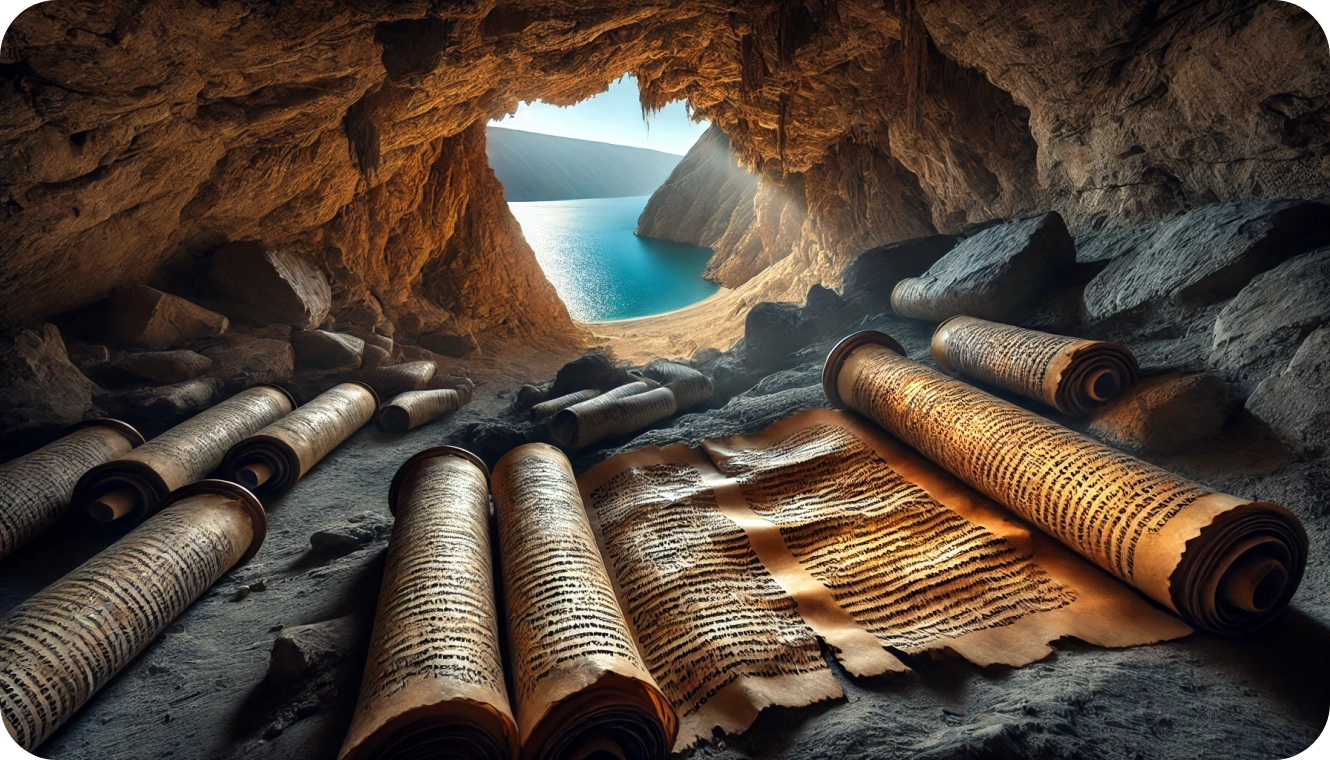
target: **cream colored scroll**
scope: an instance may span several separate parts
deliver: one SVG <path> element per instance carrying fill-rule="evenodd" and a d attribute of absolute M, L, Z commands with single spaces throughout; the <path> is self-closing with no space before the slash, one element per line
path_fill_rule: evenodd
<path fill-rule="evenodd" d="M 260 502 L 237 484 L 209 479 L 174 492 L 159 513 L 92 559 L 0 618 L 0 712 L 6 729 L 19 745 L 32 751 L 64 723 L 228 570 L 247 561 L 258 549 L 266 534 L 266 519 Z"/>
<path fill-rule="evenodd" d="M 652 378 L 671 390 L 676 400 L 677 409 L 681 411 L 692 407 L 709 399 L 714 391 L 714 386 L 711 379 L 696 369 L 672 362 L 657 361 L 648 366 L 648 370 L 652 372 Z"/>
<path fill-rule="evenodd" d="M 943 322 L 934 333 L 931 346 L 933 357 L 943 371 L 954 376 L 966 376 L 1045 403 L 1070 416 L 1082 416 L 1095 407 L 1112 399 L 1139 379 L 1138 363 L 1129 348 L 1119 343 L 1070 338 L 959 315 Z"/>
<path fill-rule="evenodd" d="M 588 400 L 571 405 L 549 418 L 547 428 L 552 439 L 563 448 L 574 449 L 585 447 L 600 440 L 630 433 L 675 413 L 677 403 L 673 394 L 651 380 L 642 380 L 617 387 Z"/>
<path fill-rule="evenodd" d="M 122 457 L 92 469 L 78 483 L 73 501 L 75 509 L 84 509 L 93 521 L 129 528 L 155 513 L 158 502 L 174 490 L 204 478 L 220 465 L 231 447 L 292 411 L 296 405 L 289 393 L 275 386 L 259 385 L 245 390 L 182 423 Z"/>
<path fill-rule="evenodd" d="M 506 692 L 491 560 L 488 472 L 481 460 L 465 450 L 444 446 L 421 451 L 398 470 L 390 490 L 390 506 L 395 518 L 364 676 L 351 727 L 340 754 L 340 760 L 374 760 L 392 758 L 463 757 L 478 760 L 512 760 L 518 752 L 518 735 Z"/>
<path fill-rule="evenodd" d="M 361 370 L 354 375 L 355 379 L 372 387 L 381 398 L 388 398 L 407 391 L 426 389 L 428 385 L 437 372 L 437 366 L 431 361 L 416 361 L 394 365 Z"/>
<path fill-rule="evenodd" d="M 254 434 L 235 444 L 228 452 L 221 470 L 229 478 L 263 495 L 283 493 L 291 488 L 319 461 L 373 418 L 378 408 L 378 397 L 368 384 L 347 381 L 330 389 Z"/>
<path fill-rule="evenodd" d="M 112 419 L 94 419 L 77 424 L 57 440 L 36 451 L 0 466 L 0 560 L 53 526 L 69 507 L 77 481 L 92 467 L 119 458 L 145 441 L 139 432 L 128 424 Z"/>
<path fill-rule="evenodd" d="M 579 391 L 535 404 L 531 408 L 531 419 L 538 422 L 542 421 L 567 408 L 574 405 L 602 395 L 600 390 L 592 388 Z"/>
<path fill-rule="evenodd" d="M 938 464 L 1198 627 L 1221 633 L 1245 632 L 1267 621 L 1287 604 L 1302 577 L 1307 555 L 1307 537 L 1297 518 L 1280 506 L 1222 494 L 1136 459 L 905 358 L 899 344 L 881 332 L 865 331 L 846 338 L 830 353 L 824 372 L 824 387 L 831 404 L 860 411 Z"/>
<path fill-rule="evenodd" d="M 397 396 L 379 412 L 378 423 L 386 432 L 403 433 L 414 428 L 438 419 L 444 415 L 458 410 L 465 403 L 458 390 L 448 389 L 435 390 L 410 391 Z"/>
<path fill-rule="evenodd" d="M 529 444 L 510 451 L 495 467 L 494 486 L 516 712 L 524 760 L 603 757 L 636 760 L 666 757 L 675 740 L 678 720 L 642 661 L 630 629 L 618 605 L 583 506 L 568 459 L 555 448 L 541 444 Z"/>

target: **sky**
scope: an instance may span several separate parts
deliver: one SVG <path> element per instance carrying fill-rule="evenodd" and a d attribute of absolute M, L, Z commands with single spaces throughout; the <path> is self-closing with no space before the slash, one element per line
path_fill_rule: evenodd
<path fill-rule="evenodd" d="M 683 155 L 709 126 L 708 122 L 696 123 L 689 121 L 683 101 L 671 103 L 649 119 L 649 124 L 643 120 L 635 77 L 627 74 L 610 85 L 607 91 L 570 107 L 557 107 L 539 101 L 519 105 L 515 115 L 491 122 L 490 125 L 532 132 L 645 148 Z"/>

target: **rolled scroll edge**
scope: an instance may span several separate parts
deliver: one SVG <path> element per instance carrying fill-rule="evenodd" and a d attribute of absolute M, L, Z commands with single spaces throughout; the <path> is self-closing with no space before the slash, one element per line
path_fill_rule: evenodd
<path fill-rule="evenodd" d="M 392 515 L 396 517 L 398 500 L 402 487 L 408 478 L 428 460 L 449 456 L 460 458 L 476 466 L 484 474 L 487 490 L 491 484 L 491 472 L 479 456 L 463 448 L 447 445 L 443 445 L 422 450 L 411 457 L 399 467 L 391 482 L 389 492 L 389 508 Z"/>
<path fill-rule="evenodd" d="M 850 334 L 837 343 L 830 352 L 824 366 L 822 381 L 824 393 L 834 409 L 845 409 L 846 405 L 840 395 L 837 384 L 840 372 L 846 360 L 859 348 L 869 345 L 879 345 L 906 357 L 906 352 L 899 342 L 885 333 L 874 330 L 864 330 Z"/>
<path fill-rule="evenodd" d="M 268 523 L 265 509 L 261 501 L 250 491 L 240 484 L 220 479 L 205 479 L 182 487 L 173 492 L 160 502 L 158 512 L 184 499 L 202 494 L 219 494 L 235 498 L 243 507 L 250 518 L 253 527 L 250 545 L 233 567 L 239 567 L 247 563 L 260 549 L 266 537 Z"/>

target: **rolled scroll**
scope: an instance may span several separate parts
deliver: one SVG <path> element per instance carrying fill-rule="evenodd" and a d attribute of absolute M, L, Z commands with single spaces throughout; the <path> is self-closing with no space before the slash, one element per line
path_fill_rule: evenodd
<path fill-rule="evenodd" d="M 0 559 L 4 558 L 55 524 L 69 506 L 77 481 L 92 467 L 121 457 L 145 441 L 142 435 L 130 425 L 113 419 L 95 419 L 76 424 L 61 438 L 36 451 L 0 466 Z"/>
<path fill-rule="evenodd" d="M 282 493 L 290 489 L 319 461 L 373 418 L 378 408 L 378 397 L 368 385 L 358 382 L 346 382 L 336 386 L 256 433 L 235 444 L 227 453 L 221 469 L 226 477 L 264 495 Z"/>
<path fill-rule="evenodd" d="M 27 750 L 35 749 L 159 635 L 181 613 L 227 571 L 253 557 L 266 535 L 266 518 L 260 502 L 242 487 L 225 481 L 206 480 L 174 492 L 158 514 L 95 557 L 0 618 L 0 715 L 9 734 Z"/>
<path fill-rule="evenodd" d="M 638 382 L 622 386 L 592 399 L 569 407 L 550 418 L 547 425 L 551 437 L 561 446 L 567 449 L 579 449 L 602 440 L 632 433 L 660 420 L 670 417 L 677 412 L 677 400 L 673 392 L 667 387 L 650 388 L 647 382 Z M 626 389 L 634 389 L 633 393 L 615 394 Z"/>
<path fill-rule="evenodd" d="M 395 518 L 364 677 L 351 727 L 340 754 L 340 759 L 464 757 L 480 760 L 512 760 L 518 751 L 518 734 L 506 692 L 494 592 L 490 542 L 488 470 L 476 456 L 461 449 L 445 446 L 422 451 L 399 468 L 390 488 L 390 506 Z"/>
<path fill-rule="evenodd" d="M 645 375 L 671 389 L 675 397 L 677 409 L 681 411 L 692 407 L 710 398 L 715 388 L 711 379 L 694 368 L 668 361 L 654 361 L 645 368 Z"/>
<path fill-rule="evenodd" d="M 858 411 L 963 480 L 1198 627 L 1219 633 L 1242 633 L 1266 622 L 1287 605 L 1302 578 L 1308 547 L 1305 531 L 1295 516 L 1282 507 L 1218 493 L 1118 451 L 905 358 L 899 344 L 881 332 L 865 331 L 850 335 L 833 349 L 824 368 L 823 387 L 832 406 Z"/>
<path fill-rule="evenodd" d="M 1082 416 L 1095 407 L 1112 399 L 1139 379 L 1138 363 L 1129 348 L 1119 343 L 1070 338 L 959 315 L 945 321 L 935 331 L 931 344 L 932 355 L 942 370 L 951 375 L 963 375 L 1045 403 L 1070 416 Z"/>
<path fill-rule="evenodd" d="M 495 465 L 494 486 L 518 726 L 524 760 L 599 757 L 639 760 L 667 757 L 677 733 L 677 718 L 644 665 L 601 558 L 569 462 L 561 452 L 544 444 L 527 444 L 511 451 Z"/>
<path fill-rule="evenodd" d="M 531 418 L 535 421 L 542 421 L 571 406 L 602 395 L 600 390 L 592 388 L 579 391 L 535 404 L 531 408 Z"/>
<path fill-rule="evenodd" d="M 93 468 L 77 484 L 73 501 L 77 508 L 86 509 L 88 517 L 98 523 L 132 527 L 153 514 L 159 502 L 174 490 L 202 479 L 219 466 L 232 446 L 292 411 L 297 405 L 286 391 L 275 386 L 257 385 L 193 417 L 118 459 Z"/>
<path fill-rule="evenodd" d="M 397 396 L 378 413 L 378 425 L 387 432 L 402 433 L 437 419 L 445 414 L 456 411 L 465 403 L 459 390 L 450 389 L 410 391 Z"/>
<path fill-rule="evenodd" d="M 425 389 L 438 370 L 436 365 L 429 361 L 416 361 L 401 364 L 362 370 L 354 375 L 355 379 L 368 385 L 384 399 L 408 391 Z"/>

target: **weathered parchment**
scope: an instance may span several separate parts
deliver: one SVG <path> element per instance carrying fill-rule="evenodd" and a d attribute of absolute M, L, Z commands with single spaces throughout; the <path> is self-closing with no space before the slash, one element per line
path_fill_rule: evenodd
<path fill-rule="evenodd" d="M 1195 625 L 1217 632 L 1240 632 L 1262 624 L 1286 605 L 1299 583 L 1306 561 L 1307 539 L 1299 520 L 1281 507 L 1222 494 L 1141 461 L 907 359 L 890 337 L 870 331 L 849 336 L 831 353 L 824 374 L 824 386 L 833 405 L 855 409 L 961 479 Z"/>
<path fill-rule="evenodd" d="M 524 758 L 581 757 L 595 751 L 630 760 L 665 757 L 674 742 L 678 720 L 642 660 L 605 569 L 567 458 L 554 447 L 531 443 L 513 450 L 496 464 L 493 487 L 497 517 L 517 721 Z"/>
<path fill-rule="evenodd" d="M 1045 403 L 1070 416 L 1081 416 L 1096 406 L 1112 399 L 1139 380 L 1139 370 L 1134 354 L 1122 344 L 1065 337 L 959 315 L 943 322 L 934 333 L 931 345 L 932 356 L 943 371 L 954 376 L 966 376 Z"/>
<path fill-rule="evenodd" d="M 224 573 L 254 555 L 266 534 L 266 520 L 260 502 L 238 486 L 221 481 L 202 481 L 177 492 L 161 512 L 83 565 L 0 618 L 0 710 L 5 727 L 21 747 L 35 749 L 142 650 Z"/>
<path fill-rule="evenodd" d="M 599 441 L 633 432 L 674 414 L 677 410 L 677 400 L 673 392 L 666 387 L 658 387 L 654 381 L 647 380 L 627 384 L 566 408 L 551 416 L 546 426 L 553 440 L 565 449 L 578 449 Z"/>
<path fill-rule="evenodd" d="M 358 382 L 347 382 L 336 386 L 236 444 L 228 451 L 221 469 L 227 477 L 263 495 L 283 493 L 291 488 L 319 461 L 373 418 L 378 406 L 377 396 L 369 386 Z"/>
<path fill-rule="evenodd" d="M 461 393 L 454 389 L 439 389 L 435 390 L 411 391 L 400 394 L 394 398 L 380 410 L 378 417 L 378 425 L 387 432 L 402 433 L 435 420 L 448 413 L 456 411 L 465 403 Z"/>
<path fill-rule="evenodd" d="M 390 398 L 400 393 L 415 390 L 425 390 L 437 371 L 437 365 L 430 361 L 414 361 L 389 366 L 363 369 L 356 372 L 353 378 L 372 387 L 381 398 Z"/>
<path fill-rule="evenodd" d="M 531 406 L 530 413 L 531 419 L 535 421 L 542 421 L 571 406 L 600 396 L 602 392 L 594 388 L 579 391 L 537 403 Z"/>
<path fill-rule="evenodd" d="M 466 452 L 449 446 L 423 451 L 404 464 L 394 480 L 391 499 L 396 519 L 388 552 L 369 653 L 358 702 L 340 757 L 347 760 L 387 757 L 421 757 L 452 752 L 483 760 L 511 760 L 517 753 L 518 737 L 505 686 L 491 558 L 488 475 L 482 463 Z"/>

